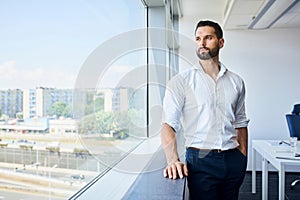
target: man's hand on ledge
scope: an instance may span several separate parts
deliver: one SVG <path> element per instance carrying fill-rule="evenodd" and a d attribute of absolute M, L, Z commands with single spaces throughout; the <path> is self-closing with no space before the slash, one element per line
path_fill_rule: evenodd
<path fill-rule="evenodd" d="M 187 166 L 183 163 L 179 161 L 176 161 L 170 164 L 164 169 L 163 173 L 165 178 L 173 179 L 177 179 L 178 177 L 183 178 L 184 176 L 188 176 L 188 173 Z"/>

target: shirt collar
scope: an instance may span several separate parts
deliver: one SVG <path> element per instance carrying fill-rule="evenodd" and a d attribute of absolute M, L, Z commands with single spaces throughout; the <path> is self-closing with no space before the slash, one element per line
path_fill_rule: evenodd
<path fill-rule="evenodd" d="M 219 75 L 218 76 L 220 77 L 224 75 L 226 73 L 227 69 L 224 64 L 223 66 L 223 63 L 219 62 L 220 68 Z"/>
<path fill-rule="evenodd" d="M 219 62 L 220 70 L 218 74 L 218 77 L 220 77 L 224 75 L 228 69 L 227 69 L 223 63 Z M 203 73 L 205 73 L 202 67 L 198 61 L 197 64 L 193 66 L 196 70 L 199 70 Z"/>

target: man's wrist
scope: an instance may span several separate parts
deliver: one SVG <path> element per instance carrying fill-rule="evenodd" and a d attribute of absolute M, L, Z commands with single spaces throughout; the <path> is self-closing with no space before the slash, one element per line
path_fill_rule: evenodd
<path fill-rule="evenodd" d="M 178 158 L 176 159 L 169 162 L 168 161 L 168 165 L 170 165 L 180 162 L 180 159 Z"/>
<path fill-rule="evenodd" d="M 239 146 L 238 148 L 240 152 L 244 154 L 246 157 L 247 155 L 247 147 Z"/>

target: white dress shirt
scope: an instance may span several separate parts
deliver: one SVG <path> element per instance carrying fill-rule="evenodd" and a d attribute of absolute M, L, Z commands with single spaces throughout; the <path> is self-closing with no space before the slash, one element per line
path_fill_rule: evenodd
<path fill-rule="evenodd" d="M 176 133 L 183 129 L 186 141 L 185 143 L 186 147 L 193 147 L 207 149 L 219 149 L 223 150 L 235 148 L 239 145 L 237 141 L 237 134 L 235 128 L 247 127 L 249 121 L 246 116 L 245 111 L 245 88 L 243 80 L 236 74 L 230 71 L 220 62 L 220 71 L 215 82 L 209 75 L 205 73 L 201 65 L 199 64 L 174 76 L 168 83 L 163 103 L 163 119 L 162 123 L 166 123 L 172 127 Z"/>

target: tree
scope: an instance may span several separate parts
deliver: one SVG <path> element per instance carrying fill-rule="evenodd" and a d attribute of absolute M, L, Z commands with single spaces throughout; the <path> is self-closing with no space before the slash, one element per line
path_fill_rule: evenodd
<path fill-rule="evenodd" d="M 146 124 L 145 117 L 145 113 L 143 110 L 129 109 L 131 110 L 120 112 L 108 112 L 100 111 L 87 115 L 80 120 L 78 124 L 79 134 L 91 134 L 95 133 L 106 134 L 113 134 L 114 138 L 119 139 L 124 139 L 130 135 L 128 134 L 138 137 L 145 137 L 145 130 Z"/>
<path fill-rule="evenodd" d="M 100 111 L 95 114 L 96 118 L 96 127 L 99 131 L 101 133 L 105 133 L 107 134 L 114 130 L 116 127 L 115 118 L 114 113 L 110 112 L 109 112 Z"/>
<path fill-rule="evenodd" d="M 17 114 L 16 112 L 16 118 L 19 120 L 23 120 L 23 113 L 22 112 L 18 112 Z"/>
<path fill-rule="evenodd" d="M 96 98 L 94 101 L 94 108 L 95 112 L 102 111 L 104 110 L 104 99 L 102 98 Z"/>
<path fill-rule="evenodd" d="M 92 96 L 94 95 L 92 94 L 88 94 L 87 96 L 85 110 L 85 115 L 87 115 L 98 112 L 99 111 L 103 111 L 104 109 L 104 101 L 103 97 Z"/>
<path fill-rule="evenodd" d="M 70 117 L 71 115 L 71 107 L 64 102 L 60 101 L 53 103 L 51 109 L 51 111 L 52 115 L 56 115 L 58 117 L 62 117 L 60 116 L 66 117 Z"/>
<path fill-rule="evenodd" d="M 63 113 L 62 117 L 63 116 L 66 117 L 72 117 L 73 116 L 73 112 L 72 107 L 71 105 L 67 105 L 64 110 Z"/>
<path fill-rule="evenodd" d="M 88 115 L 82 118 L 78 123 L 78 130 L 80 134 L 87 134 L 96 133 L 97 129 L 96 122 L 96 118 L 94 114 L 89 114 L 91 115 Z"/>

